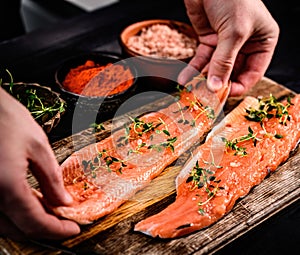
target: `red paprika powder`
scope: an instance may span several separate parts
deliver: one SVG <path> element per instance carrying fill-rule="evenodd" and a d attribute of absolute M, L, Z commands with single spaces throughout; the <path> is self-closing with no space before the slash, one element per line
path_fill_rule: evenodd
<path fill-rule="evenodd" d="M 63 82 L 63 85 L 65 89 L 71 92 L 82 95 L 87 96 L 103 97 L 121 93 L 128 89 L 133 83 L 134 79 L 133 75 L 130 69 L 120 64 L 116 64 L 110 63 L 103 65 L 98 64 L 91 60 L 87 60 L 84 64 L 74 68 L 70 69 L 65 78 Z"/>

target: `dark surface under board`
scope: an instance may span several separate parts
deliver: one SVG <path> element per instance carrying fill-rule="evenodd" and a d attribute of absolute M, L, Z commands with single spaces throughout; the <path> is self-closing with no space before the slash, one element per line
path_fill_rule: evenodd
<path fill-rule="evenodd" d="M 156 1 L 140 1 L 128 0 L 92 13 L 79 15 L 73 18 L 52 26 L 8 41 L 0 42 L 0 62 L 1 74 L 6 73 L 2 70 L 6 68 L 12 72 L 16 81 L 37 82 L 56 89 L 54 79 L 54 71 L 62 60 L 79 52 L 93 50 L 109 51 L 121 53 L 118 41 L 118 35 L 125 26 L 139 20 L 158 18 L 169 18 L 184 21 L 188 21 L 182 1 L 177 0 L 172 2 L 164 0 Z M 300 203 L 299 200 L 276 214 L 266 221 L 232 242 L 215 254 L 276 254 L 289 253 L 300 248 L 299 238 L 300 234 Z M 267 72 L 266 76 L 300 94 L 300 51 L 298 35 L 300 23 L 299 19 L 300 5 L 291 1 L 264 1 L 273 15 L 277 19 L 281 29 L 280 39 L 273 59 Z M 70 135 L 72 131 L 70 125 L 71 113 L 68 113 L 60 124 L 49 136 L 50 141 L 54 142 Z M 86 128 L 82 125 L 78 130 Z"/>

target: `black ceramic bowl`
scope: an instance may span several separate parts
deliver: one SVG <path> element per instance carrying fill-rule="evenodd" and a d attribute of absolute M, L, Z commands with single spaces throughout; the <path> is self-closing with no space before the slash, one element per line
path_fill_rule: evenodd
<path fill-rule="evenodd" d="M 32 111 L 32 115 L 46 133 L 49 133 L 57 126 L 66 110 L 66 102 L 60 97 L 59 93 L 52 91 L 50 87 L 42 86 L 37 83 L 31 83 L 17 82 L 12 85 L 8 83 L 4 83 L 2 86 L 4 90 L 5 90 L 9 93 L 24 105 L 28 110 Z M 43 106 L 39 103 L 42 102 Z"/>
<path fill-rule="evenodd" d="M 59 87 L 61 94 L 71 108 L 82 114 L 86 114 L 95 115 L 97 121 L 107 119 L 113 116 L 119 106 L 131 96 L 132 96 L 136 88 L 138 75 L 135 67 L 131 64 L 127 63 L 125 59 L 122 59 L 120 55 L 114 53 L 102 52 L 89 52 L 88 53 L 84 53 L 69 58 L 63 61 L 55 72 L 55 79 L 56 83 Z M 85 64 L 88 59 L 99 65 L 104 66 L 110 63 L 114 65 L 122 65 L 125 70 L 129 70 L 133 76 L 132 83 L 128 88 L 123 91 L 103 96 L 91 95 L 84 95 L 81 93 L 74 93 L 64 86 L 64 81 L 67 75 L 70 71 L 72 69 Z M 101 79 L 97 81 L 98 86 L 101 86 Z"/>

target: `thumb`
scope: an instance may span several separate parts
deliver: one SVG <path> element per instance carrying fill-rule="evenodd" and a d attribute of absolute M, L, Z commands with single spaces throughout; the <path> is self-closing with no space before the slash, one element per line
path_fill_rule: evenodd
<path fill-rule="evenodd" d="M 228 83 L 231 74 L 239 51 L 243 45 L 241 43 L 237 43 L 237 41 L 232 38 L 224 39 L 222 40 L 219 36 L 219 41 L 210 61 L 207 74 L 207 85 L 209 89 L 215 92 L 221 89 L 224 84 Z"/>

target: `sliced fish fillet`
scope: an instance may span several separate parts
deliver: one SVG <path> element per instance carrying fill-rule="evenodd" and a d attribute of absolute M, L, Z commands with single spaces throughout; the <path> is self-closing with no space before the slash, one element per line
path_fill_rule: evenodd
<path fill-rule="evenodd" d="M 192 156 L 185 165 L 176 179 L 177 196 L 175 201 L 159 213 L 149 217 L 137 223 L 134 230 L 154 237 L 167 238 L 174 238 L 189 234 L 209 226 L 217 221 L 230 211 L 238 199 L 247 195 L 252 187 L 261 183 L 268 174 L 274 170 L 289 157 L 290 152 L 294 150 L 300 140 L 300 95 L 296 95 L 292 100 L 293 105 L 288 108 L 289 117 L 285 124 L 280 124 L 280 119 L 275 117 L 265 119 L 261 122 L 251 121 L 245 118 L 246 109 L 255 109 L 260 104 L 255 97 L 247 97 L 210 132 L 205 142 L 194 151 Z M 196 168 L 202 175 L 200 181 L 191 180 Z M 240 141 L 234 150 L 226 142 Z M 255 136 L 255 139 L 249 139 L 250 136 Z M 207 181 L 202 180 L 204 175 Z M 248 135 L 249 140 L 244 138 Z"/>
<path fill-rule="evenodd" d="M 61 164 L 65 186 L 75 201 L 72 205 L 51 208 L 56 215 L 73 220 L 81 224 L 88 224 L 113 211 L 126 201 L 158 175 L 211 129 L 215 120 L 212 116 L 217 117 L 221 112 L 230 89 L 230 84 L 216 94 L 209 92 L 202 77 L 196 77 L 180 92 L 180 97 L 167 107 L 156 112 L 147 113 L 140 117 L 130 116 L 131 124 L 113 133 L 107 138 L 97 143 L 89 145 L 71 155 Z"/>

